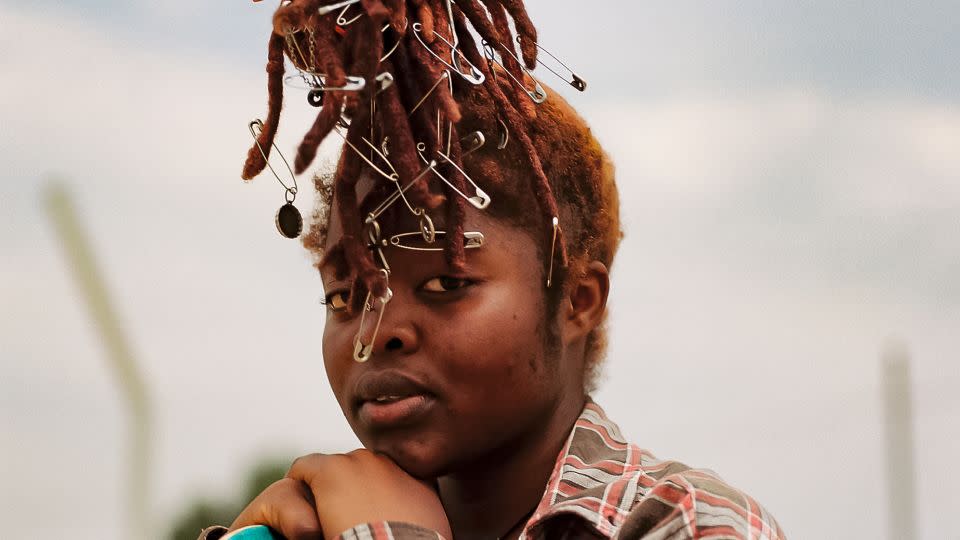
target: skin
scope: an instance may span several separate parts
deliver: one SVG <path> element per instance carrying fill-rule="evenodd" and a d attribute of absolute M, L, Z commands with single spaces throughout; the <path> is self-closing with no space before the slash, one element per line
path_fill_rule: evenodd
<path fill-rule="evenodd" d="M 345 455 L 308 455 L 297 460 L 286 477 L 260 494 L 240 515 L 230 529 L 266 523 L 290 539 L 333 537 L 357 524 L 383 520 L 407 522 L 436 530 L 448 538 L 467 540 L 519 536 L 522 518 L 539 502 L 557 456 L 585 402 L 583 383 L 586 335 L 601 322 L 609 288 L 608 270 L 601 262 L 590 262 L 582 276 L 573 276 L 552 322 L 544 319 L 544 270 L 533 239 L 526 233 L 471 209 L 465 222 L 465 231 L 482 231 L 486 239 L 483 248 L 467 251 L 467 272 L 457 274 L 447 266 L 441 253 L 419 253 L 392 247 L 385 251 L 392 270 L 388 283 L 394 294 L 384 313 L 371 361 L 361 364 L 353 361 L 353 340 L 360 325 L 360 317 L 329 309 L 323 337 L 324 360 L 331 387 L 348 422 L 365 447 Z M 355 389 L 361 375 L 386 370 L 402 373 L 430 391 L 430 407 L 412 423 L 386 428 L 368 422 L 357 408 Z M 349 293 L 349 282 L 336 280 L 331 269 L 321 269 L 326 295 L 335 306 Z M 384 232 L 384 236 L 418 229 L 414 220 Z M 559 339 L 553 348 L 545 337 L 548 323 L 556 325 Z M 335 215 L 327 239 L 330 246 L 341 236 Z"/>

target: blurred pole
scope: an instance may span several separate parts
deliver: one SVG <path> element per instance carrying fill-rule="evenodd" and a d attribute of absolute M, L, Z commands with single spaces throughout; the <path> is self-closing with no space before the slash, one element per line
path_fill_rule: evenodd
<path fill-rule="evenodd" d="M 81 290 L 93 320 L 98 328 L 107 353 L 108 364 L 122 393 L 128 409 L 130 427 L 128 492 L 125 496 L 127 507 L 127 532 L 124 537 L 132 539 L 144 539 L 150 532 L 148 497 L 149 492 L 150 412 L 146 385 L 138 370 L 129 345 L 122 330 L 120 322 L 111 304 L 107 289 L 68 193 L 62 183 L 49 182 L 45 195 L 45 205 L 59 237 L 71 270 Z"/>
<path fill-rule="evenodd" d="M 913 444 L 913 420 L 909 353 L 903 345 L 894 343 L 887 346 L 883 353 L 883 395 L 885 414 L 888 504 L 889 526 L 888 537 L 892 540 L 912 540 L 916 538 L 915 521 L 915 486 Z"/>

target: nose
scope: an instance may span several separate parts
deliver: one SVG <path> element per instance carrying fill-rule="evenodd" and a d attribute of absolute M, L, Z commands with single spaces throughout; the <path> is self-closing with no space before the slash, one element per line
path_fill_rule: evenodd
<path fill-rule="evenodd" d="M 412 300 L 400 291 L 394 289 L 394 295 L 385 306 L 377 305 L 375 311 L 367 314 L 377 317 L 381 314 L 376 312 L 383 308 L 383 315 L 377 335 L 373 336 L 372 351 L 372 359 L 393 357 L 411 354 L 419 349 L 421 341 L 421 336 L 415 320 L 415 308 Z"/>

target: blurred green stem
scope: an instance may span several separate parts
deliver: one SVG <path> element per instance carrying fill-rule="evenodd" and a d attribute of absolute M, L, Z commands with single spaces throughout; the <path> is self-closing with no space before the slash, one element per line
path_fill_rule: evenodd
<path fill-rule="evenodd" d="M 151 417 L 146 384 L 139 372 L 130 347 L 116 313 L 111 304 L 106 285 L 98 268 L 92 250 L 78 218 L 69 194 L 61 182 L 51 181 L 45 193 L 45 206 L 59 237 L 70 268 L 79 286 L 106 350 L 108 363 L 128 409 L 130 427 L 128 492 L 125 497 L 127 506 L 127 538 L 136 539 L 146 538 L 151 530 L 149 511 L 149 476 Z"/>

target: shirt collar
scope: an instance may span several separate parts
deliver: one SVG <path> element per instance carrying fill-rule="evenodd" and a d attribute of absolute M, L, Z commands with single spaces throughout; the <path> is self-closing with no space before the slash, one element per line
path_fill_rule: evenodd
<path fill-rule="evenodd" d="M 537 532 L 547 526 L 554 517 L 565 516 L 581 522 L 604 538 L 611 538 L 621 526 L 635 502 L 644 452 L 638 447 L 627 442 L 616 424 L 609 420 L 601 407 L 588 400 L 558 457 L 543 497 L 525 529 L 523 538 L 539 537 Z"/>

